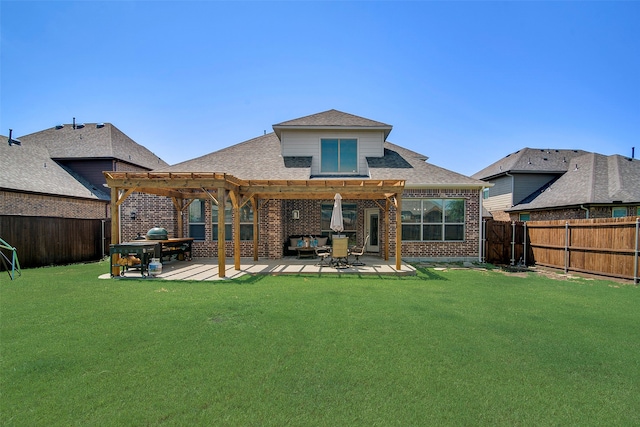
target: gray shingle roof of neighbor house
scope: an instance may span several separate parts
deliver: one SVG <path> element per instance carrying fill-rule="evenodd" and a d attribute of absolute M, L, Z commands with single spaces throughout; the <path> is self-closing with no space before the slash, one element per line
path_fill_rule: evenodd
<path fill-rule="evenodd" d="M 168 164 L 143 146 L 134 141 L 110 123 L 92 123 L 88 124 L 75 126 L 68 124 L 47 129 L 20 137 L 21 142 L 31 145 L 38 145 L 46 147 L 51 158 L 60 160 L 98 158 L 112 158 L 149 169 L 168 166 Z"/>
<path fill-rule="evenodd" d="M 567 171 L 571 165 L 572 158 L 586 154 L 587 152 L 582 150 L 566 149 L 546 149 L 524 148 L 510 154 L 472 175 L 472 178 L 487 180 L 506 173 L 563 173 Z"/>
<path fill-rule="evenodd" d="M 543 191 L 533 195 L 524 202 L 514 207 L 508 211 L 519 211 L 534 210 L 594 204 L 611 204 L 615 203 L 640 204 L 640 160 L 617 155 L 607 156 L 595 153 L 587 153 L 580 156 L 572 158 L 569 170 L 556 181 Z"/>
<path fill-rule="evenodd" d="M 272 126 L 277 136 L 280 137 L 282 129 L 318 129 L 345 128 L 360 129 L 364 128 L 373 129 L 379 129 L 385 131 L 385 139 L 392 130 L 392 126 L 387 124 L 336 110 L 332 109 L 327 111 L 279 123 Z"/>
<path fill-rule="evenodd" d="M 52 160 L 46 147 L 23 141 L 21 146 L 8 146 L 7 138 L 3 136 L 0 140 L 0 188 L 7 190 L 99 200 L 110 200 L 110 195 L 102 189 L 96 188 L 64 168 Z"/>
<path fill-rule="evenodd" d="M 280 139 L 273 132 L 194 159 L 156 170 L 160 172 L 214 172 L 227 173 L 242 179 L 253 180 L 293 180 L 328 179 L 326 176 L 311 177 L 311 157 L 281 157 Z M 403 179 L 406 186 L 455 187 L 478 188 L 489 184 L 427 163 L 428 157 L 385 141 L 383 158 L 367 157 L 369 166 L 370 179 L 385 180 Z M 329 120 L 332 116 L 340 123 L 352 126 L 355 121 L 361 123 L 368 128 L 375 128 L 383 124 L 332 110 L 327 112 L 282 123 L 306 124 L 313 123 L 323 123 L 323 129 L 331 125 Z"/>

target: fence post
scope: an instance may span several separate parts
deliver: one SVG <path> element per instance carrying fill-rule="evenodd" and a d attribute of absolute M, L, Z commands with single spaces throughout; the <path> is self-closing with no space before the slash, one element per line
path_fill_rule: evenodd
<path fill-rule="evenodd" d="M 635 246 L 634 265 L 634 284 L 639 284 L 638 269 L 639 246 L 640 234 L 639 232 L 640 228 L 640 218 L 637 217 L 636 220 Z"/>
<path fill-rule="evenodd" d="M 482 221 L 481 240 L 480 258 L 481 263 L 485 263 L 486 261 L 486 232 L 487 222 L 484 218 Z"/>
<path fill-rule="evenodd" d="M 512 221 L 512 230 L 511 249 L 511 266 L 514 266 L 515 264 L 515 221 Z"/>
<path fill-rule="evenodd" d="M 524 235 L 523 248 L 523 264 L 526 268 L 527 264 L 527 223 L 525 220 L 523 228 Z"/>
<path fill-rule="evenodd" d="M 565 226 L 565 261 L 564 274 L 568 273 L 569 252 L 569 223 L 570 222 L 566 221 Z"/>

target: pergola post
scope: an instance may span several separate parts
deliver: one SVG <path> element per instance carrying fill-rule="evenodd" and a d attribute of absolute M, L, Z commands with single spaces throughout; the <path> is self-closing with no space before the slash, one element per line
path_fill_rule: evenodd
<path fill-rule="evenodd" d="M 110 204 L 111 216 L 111 244 L 119 244 L 119 235 L 120 221 L 118 203 L 117 205 L 118 199 L 119 189 L 116 187 L 111 187 L 111 200 Z M 111 274 L 115 276 L 119 276 L 120 272 L 120 268 L 111 266 Z M 114 256 L 117 258 L 113 261 L 116 261 L 119 259 L 119 255 L 117 254 Z"/>
<path fill-rule="evenodd" d="M 384 252 L 383 256 L 385 261 L 389 261 L 389 246 L 390 242 L 389 238 L 390 232 L 390 209 L 391 203 L 389 198 L 386 198 L 385 205 L 384 214 L 384 218 L 385 228 L 386 232 L 384 233 L 385 237 L 385 241 Z"/>
<path fill-rule="evenodd" d="M 401 253 L 402 245 L 401 247 L 402 237 L 402 211 L 401 213 L 402 204 L 401 197 L 397 194 L 395 198 L 396 202 L 396 243 L 396 269 L 401 271 Z"/>
<path fill-rule="evenodd" d="M 250 199 L 251 203 L 253 212 L 253 257 L 254 261 L 258 261 L 258 257 L 259 251 L 258 252 L 259 235 L 259 231 L 258 220 L 259 216 L 258 211 L 258 204 L 255 196 Z"/>
<path fill-rule="evenodd" d="M 233 191 L 229 192 L 232 204 L 233 211 L 234 249 L 234 267 L 236 271 L 240 271 L 240 209 L 239 196 Z"/>
<path fill-rule="evenodd" d="M 224 278 L 226 269 L 225 262 L 226 253 L 225 248 L 226 239 L 225 232 L 225 188 L 219 186 L 217 196 L 218 194 L 218 266 L 219 272 L 218 274 L 220 278 Z"/>

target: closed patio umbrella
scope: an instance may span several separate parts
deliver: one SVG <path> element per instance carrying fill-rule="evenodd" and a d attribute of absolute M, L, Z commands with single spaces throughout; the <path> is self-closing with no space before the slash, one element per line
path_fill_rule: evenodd
<path fill-rule="evenodd" d="M 334 231 L 338 233 L 344 230 L 342 210 L 341 199 L 342 199 L 340 194 L 337 192 L 334 198 L 335 202 L 334 203 L 330 225 L 330 228 Z"/>

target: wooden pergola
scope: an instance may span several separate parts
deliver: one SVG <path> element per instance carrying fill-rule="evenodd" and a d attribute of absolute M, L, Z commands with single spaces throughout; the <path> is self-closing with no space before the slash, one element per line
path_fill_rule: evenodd
<path fill-rule="evenodd" d="M 336 193 L 340 193 L 343 199 L 373 200 L 384 213 L 384 220 L 388 231 L 390 224 L 390 209 L 392 205 L 396 208 L 396 269 L 401 270 L 401 196 L 405 184 L 405 180 L 333 179 L 288 180 L 243 180 L 224 173 L 170 172 L 123 172 L 105 171 L 107 185 L 111 190 L 111 208 L 112 216 L 111 239 L 112 243 L 119 243 L 120 217 L 116 214 L 119 206 L 134 192 L 158 195 L 170 198 L 177 212 L 178 237 L 183 237 L 183 213 L 194 199 L 209 199 L 218 205 L 218 261 L 220 278 L 225 276 L 225 203 L 228 196 L 232 204 L 234 222 L 233 229 L 240 230 L 240 209 L 250 202 L 254 211 L 254 261 L 258 260 L 258 212 L 262 201 L 290 199 L 333 199 Z M 236 271 L 240 269 L 240 232 L 235 232 L 234 237 L 234 262 Z M 389 260 L 389 233 L 385 233 L 384 259 Z M 378 201 L 385 200 L 384 206 Z"/>

